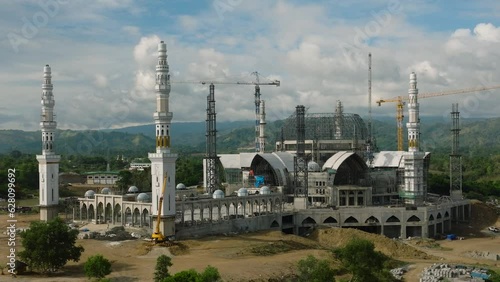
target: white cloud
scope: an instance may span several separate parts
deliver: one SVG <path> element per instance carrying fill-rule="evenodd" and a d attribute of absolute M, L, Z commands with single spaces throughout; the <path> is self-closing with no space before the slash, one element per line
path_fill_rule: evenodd
<path fill-rule="evenodd" d="M 16 99 L 1 93 L 4 106 L 0 128 L 13 127 L 32 129 L 38 128 L 41 69 L 48 62 L 52 67 L 58 119 L 60 128 L 82 128 L 117 127 L 129 124 L 152 123 L 151 114 L 154 110 L 154 73 L 157 57 L 157 46 L 160 40 L 167 42 L 168 61 L 173 80 L 196 80 L 251 81 L 250 72 L 257 70 L 265 77 L 281 79 L 281 87 L 261 87 L 262 99 L 266 100 L 267 115 L 269 119 L 283 118 L 293 113 L 296 105 L 303 104 L 312 112 L 333 112 L 336 99 L 342 101 L 346 111 L 364 116 L 367 111 L 367 53 L 373 53 L 373 100 L 401 95 L 407 92 L 409 71 L 417 71 L 420 93 L 496 84 L 500 71 L 496 64 L 500 58 L 498 45 L 500 29 L 489 19 L 480 19 L 475 26 L 465 26 L 459 17 L 435 2 L 423 0 L 401 3 L 401 10 L 379 25 L 377 32 L 360 41 L 359 31 L 363 31 L 388 9 L 388 1 L 376 0 L 368 2 L 359 0 L 353 4 L 313 1 L 305 3 L 285 1 L 244 1 L 224 13 L 222 20 L 213 9 L 195 10 L 179 15 L 159 4 L 140 5 L 135 1 L 101 0 L 89 5 L 84 0 L 61 5 L 59 13 L 15 54 L 5 38 L 0 43 L 9 52 L 0 52 L 0 81 L 6 93 L 16 93 Z M 246 120 L 254 118 L 253 86 L 216 85 L 217 120 Z M 207 86 L 199 84 L 173 84 L 169 102 L 176 121 L 203 121 L 205 117 Z M 498 115 L 498 101 L 492 97 L 481 96 L 474 108 L 468 95 L 426 99 L 422 101 L 421 113 L 439 115 L 448 110 L 452 100 L 461 102 L 469 115 Z M 31 17 L 40 8 L 10 3 L 0 13 L 0 31 L 20 30 L 23 22 L 11 14 L 19 10 L 22 16 Z M 435 22 L 443 12 L 456 21 L 447 23 L 454 29 L 437 31 L 428 26 L 415 25 L 415 14 Z M 394 115 L 394 107 L 374 107 L 374 114 Z M 148 17 L 162 15 L 162 20 L 144 23 L 139 15 L 146 10 Z M 27 113 L 19 116 L 20 109 Z M 426 9 L 417 9 L 425 4 Z"/>
<path fill-rule="evenodd" d="M 198 27 L 198 21 L 194 17 L 186 15 L 181 15 L 183 16 L 179 16 L 179 23 L 180 25 L 185 31 L 190 32 L 191 32 L 197 29 Z"/>
<path fill-rule="evenodd" d="M 136 36 L 140 35 L 140 28 L 136 26 L 126 26 L 122 27 L 122 30 L 132 36 Z"/>
<path fill-rule="evenodd" d="M 474 33 L 478 39 L 478 40 L 490 42 L 499 42 L 500 40 L 500 27 L 495 27 L 493 24 L 489 23 L 487 24 L 483 23 L 479 23 L 474 29 Z"/>

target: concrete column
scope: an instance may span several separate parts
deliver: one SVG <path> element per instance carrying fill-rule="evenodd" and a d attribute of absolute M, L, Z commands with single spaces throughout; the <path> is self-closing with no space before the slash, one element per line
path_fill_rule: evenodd
<path fill-rule="evenodd" d="M 401 222 L 401 238 L 403 239 L 407 238 L 406 233 L 406 224 L 403 222 Z"/>
<path fill-rule="evenodd" d="M 194 204 L 195 203 L 191 204 L 191 221 L 193 225 L 194 223 Z"/>
<path fill-rule="evenodd" d="M 385 235 L 384 232 L 384 226 L 382 222 L 381 225 L 381 234 L 379 235 Z"/>
<path fill-rule="evenodd" d="M 181 219 L 181 223 L 183 226 L 185 222 L 184 218 L 185 214 L 185 206 L 183 201 L 181 204 L 181 210 L 182 214 Z"/>
<path fill-rule="evenodd" d="M 428 228 L 427 221 L 424 221 L 423 225 L 421 227 L 421 232 L 422 236 L 420 237 L 424 238 L 428 238 L 429 236 L 428 232 Z"/>
<path fill-rule="evenodd" d="M 200 219 L 203 224 L 204 214 L 204 208 L 200 208 Z"/>

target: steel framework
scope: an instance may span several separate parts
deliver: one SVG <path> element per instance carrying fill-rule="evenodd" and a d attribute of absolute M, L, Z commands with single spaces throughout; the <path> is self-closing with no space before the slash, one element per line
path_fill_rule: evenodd
<path fill-rule="evenodd" d="M 367 140 L 367 129 L 365 123 L 361 117 L 356 114 L 344 113 L 340 116 L 334 113 L 307 113 L 304 115 L 305 131 L 305 140 L 351 140 L 356 139 L 363 140 Z M 283 127 L 283 135 L 282 139 L 287 140 L 297 140 L 297 115 L 293 114 L 285 120 Z M 342 134 L 336 136 L 336 126 L 339 126 Z"/>
<path fill-rule="evenodd" d="M 217 166 L 218 158 L 216 150 L 216 122 L 215 99 L 214 95 L 215 91 L 215 87 L 214 84 L 210 84 L 209 90 L 209 94 L 207 97 L 207 101 L 206 136 L 206 157 L 205 155 L 206 163 L 206 179 L 207 183 L 206 192 L 212 194 L 218 187 L 218 179 Z"/>
<path fill-rule="evenodd" d="M 451 115 L 452 123 L 451 129 L 452 135 L 452 145 L 450 157 L 450 197 L 453 199 L 462 199 L 462 168 L 461 155 L 459 151 L 459 135 L 460 131 L 459 118 L 458 104 L 453 102 Z"/>
<path fill-rule="evenodd" d="M 294 175 L 295 185 L 294 194 L 297 198 L 297 196 L 303 196 L 307 197 L 308 193 L 308 168 L 307 161 L 305 153 L 305 107 L 302 105 L 298 105 L 296 108 L 296 118 L 297 150 L 296 156 L 294 158 Z"/>

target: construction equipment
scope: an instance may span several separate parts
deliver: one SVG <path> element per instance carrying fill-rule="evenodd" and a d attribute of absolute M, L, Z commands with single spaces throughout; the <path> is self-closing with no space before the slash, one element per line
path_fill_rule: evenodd
<path fill-rule="evenodd" d="M 167 173 L 165 173 L 162 190 L 160 196 L 158 205 L 157 218 L 156 226 L 151 238 L 153 239 L 155 243 L 160 243 L 165 241 L 166 237 L 161 233 L 160 228 L 161 215 L 162 211 L 162 207 L 163 199 L 166 187 L 167 179 Z"/>
<path fill-rule="evenodd" d="M 171 83 L 181 83 L 209 85 L 210 92 L 207 98 L 207 130 L 206 137 L 207 135 L 206 150 L 206 192 L 211 194 L 218 188 L 217 177 L 217 161 L 218 157 L 216 151 L 216 127 L 215 96 L 215 84 L 242 85 L 256 85 L 256 91 L 255 96 L 258 97 L 260 108 L 260 85 L 271 85 L 280 86 L 280 80 L 274 80 L 270 82 L 260 82 L 257 71 L 255 74 L 258 81 L 248 82 L 238 81 L 234 82 L 214 81 L 171 81 Z M 260 131 L 258 126 L 256 123 L 256 137 L 258 137 Z M 260 143 L 256 141 L 256 147 Z M 256 105 L 257 107 L 257 100 Z"/>
<path fill-rule="evenodd" d="M 396 109 L 397 131 L 397 143 L 398 151 L 403 151 L 403 123 L 404 113 L 403 115 L 404 106 L 409 97 L 406 96 L 399 96 L 388 99 L 381 99 L 376 101 L 379 107 L 383 103 L 392 102 L 396 102 Z M 497 86 L 492 86 L 460 89 L 436 92 L 424 93 L 418 94 L 418 99 L 428 98 L 449 95 L 458 94 L 462 94 L 474 92 L 490 90 L 495 89 L 499 89 L 500 85 L 495 85 Z"/>

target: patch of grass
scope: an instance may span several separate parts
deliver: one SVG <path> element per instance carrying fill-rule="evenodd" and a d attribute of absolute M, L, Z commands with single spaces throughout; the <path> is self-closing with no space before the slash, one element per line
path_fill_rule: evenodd
<path fill-rule="evenodd" d="M 290 241 L 278 240 L 280 241 L 271 242 L 253 247 L 250 248 L 250 253 L 257 255 L 264 256 L 268 256 L 277 254 L 284 253 L 291 251 L 296 250 L 310 249 L 311 247 L 301 243 Z"/>

